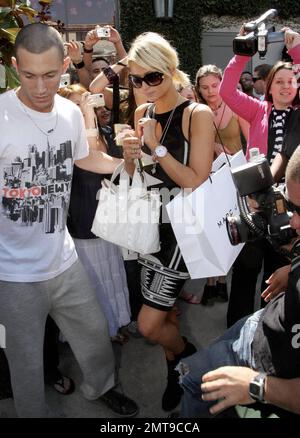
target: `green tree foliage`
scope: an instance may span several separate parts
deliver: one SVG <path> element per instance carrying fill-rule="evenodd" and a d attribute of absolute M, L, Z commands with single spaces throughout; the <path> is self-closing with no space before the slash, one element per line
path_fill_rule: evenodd
<path fill-rule="evenodd" d="M 242 16 L 255 17 L 269 9 L 277 8 L 278 14 L 281 18 L 288 18 L 300 16 L 300 2 L 297 0 L 260 0 L 259 2 L 256 0 L 234 0 L 236 1 L 228 0 L 205 0 L 199 1 L 195 0 L 195 3 L 198 3 L 202 10 L 203 14 L 216 14 L 220 16 L 223 15 Z"/>
<path fill-rule="evenodd" d="M 155 17 L 152 1 L 146 0 L 120 0 L 120 12 L 121 32 L 122 38 L 128 49 L 133 39 L 142 32 L 150 31 L 158 32 L 168 39 L 178 52 L 180 60 L 180 69 L 190 74 L 192 81 L 201 61 L 200 57 L 201 51 L 201 8 L 198 7 L 198 0 L 174 1 L 174 18 L 170 21 L 158 21 Z"/>
<path fill-rule="evenodd" d="M 0 0 L 0 68 L 1 82 L 0 93 L 7 90 L 9 88 L 13 88 L 17 86 L 19 82 L 15 69 L 11 66 L 11 58 L 14 52 L 14 46 L 16 35 L 25 23 L 37 21 L 44 21 L 48 18 L 48 14 L 52 1 L 53 0 L 45 0 L 39 1 L 41 7 L 41 11 L 37 11 L 30 7 L 22 1 L 14 0 Z"/>

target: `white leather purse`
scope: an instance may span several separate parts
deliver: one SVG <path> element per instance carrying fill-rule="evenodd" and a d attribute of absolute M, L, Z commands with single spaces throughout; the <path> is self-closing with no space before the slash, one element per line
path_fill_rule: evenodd
<path fill-rule="evenodd" d="M 123 163 L 115 169 L 110 181 L 106 179 L 102 181 L 98 205 L 91 231 L 97 236 L 129 250 L 135 251 L 141 254 L 150 254 L 160 251 L 159 227 L 160 209 L 161 204 L 159 192 L 155 189 L 147 190 L 145 179 L 143 181 L 140 173 L 136 170 L 133 176 L 131 186 L 129 175 L 125 172 Z M 118 175 L 120 175 L 120 181 L 118 186 L 113 183 Z"/>

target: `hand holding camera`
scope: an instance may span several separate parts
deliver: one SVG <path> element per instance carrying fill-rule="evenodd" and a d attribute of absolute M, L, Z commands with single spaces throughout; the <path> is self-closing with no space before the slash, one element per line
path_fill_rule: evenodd
<path fill-rule="evenodd" d="M 96 26 L 95 30 L 97 38 L 100 39 L 109 39 L 111 34 L 110 27 L 107 26 L 105 27 Z"/>
<path fill-rule="evenodd" d="M 97 94 L 90 94 L 88 97 L 88 105 L 92 106 L 94 108 L 98 108 L 104 106 L 105 106 L 105 104 L 104 95 L 101 93 Z"/>
<path fill-rule="evenodd" d="M 80 107 L 83 114 L 85 118 L 85 121 L 87 121 L 87 117 L 92 122 L 95 118 L 95 114 L 94 109 L 98 107 L 103 106 L 105 105 L 104 98 L 102 94 L 92 94 L 89 92 L 85 92 L 82 96 Z"/>

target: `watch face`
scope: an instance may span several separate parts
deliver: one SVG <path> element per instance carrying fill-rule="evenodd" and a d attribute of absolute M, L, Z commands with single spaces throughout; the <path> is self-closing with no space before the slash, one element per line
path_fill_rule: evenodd
<path fill-rule="evenodd" d="M 164 157 L 167 153 L 167 149 L 166 147 L 162 145 L 158 145 L 155 149 L 155 152 L 158 157 Z"/>
<path fill-rule="evenodd" d="M 261 389 L 260 384 L 255 382 L 251 382 L 250 385 L 250 394 L 258 398 L 260 395 Z"/>

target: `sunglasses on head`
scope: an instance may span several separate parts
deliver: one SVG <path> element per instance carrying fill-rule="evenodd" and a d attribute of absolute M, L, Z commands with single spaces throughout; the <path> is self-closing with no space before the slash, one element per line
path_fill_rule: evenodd
<path fill-rule="evenodd" d="M 300 206 L 295 205 L 293 202 L 288 199 L 286 192 L 286 190 L 284 190 L 284 195 L 287 209 L 292 212 L 296 212 L 300 217 Z"/>
<path fill-rule="evenodd" d="M 142 87 L 142 83 L 144 82 L 149 86 L 156 86 L 160 85 L 163 81 L 164 77 L 164 74 L 160 72 L 151 72 L 149 73 L 148 73 L 143 77 L 138 76 L 130 74 L 129 75 L 129 80 L 135 88 L 140 88 Z"/>
<path fill-rule="evenodd" d="M 253 77 L 252 79 L 254 83 L 257 81 L 263 79 L 260 77 Z"/>

